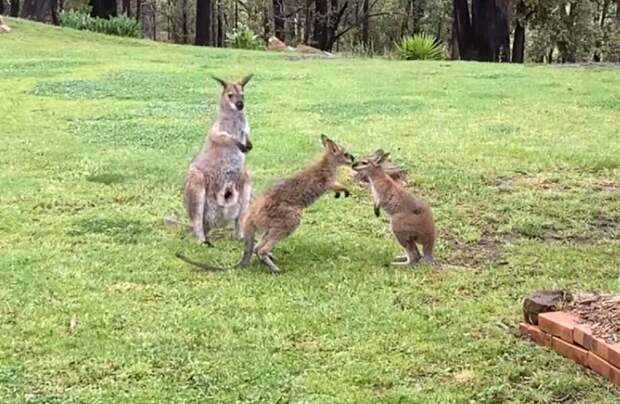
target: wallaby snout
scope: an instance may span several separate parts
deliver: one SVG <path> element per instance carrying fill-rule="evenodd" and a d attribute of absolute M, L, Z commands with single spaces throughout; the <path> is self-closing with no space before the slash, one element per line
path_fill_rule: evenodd
<path fill-rule="evenodd" d="M 244 106 L 244 105 L 243 101 L 240 100 L 235 103 L 235 106 L 238 111 L 242 111 Z"/>

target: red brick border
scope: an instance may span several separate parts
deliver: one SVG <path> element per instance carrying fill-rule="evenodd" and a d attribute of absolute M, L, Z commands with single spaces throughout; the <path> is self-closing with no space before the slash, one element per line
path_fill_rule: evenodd
<path fill-rule="evenodd" d="M 539 345 L 549 347 L 564 356 L 578 363 L 591 369 L 615 384 L 620 385 L 620 343 L 607 343 L 601 339 L 593 336 L 590 327 L 584 324 L 579 324 L 579 319 L 572 314 L 561 312 L 552 312 L 548 313 L 542 313 L 538 315 L 539 326 L 524 323 L 520 323 L 519 328 L 521 335 L 529 337 Z"/>

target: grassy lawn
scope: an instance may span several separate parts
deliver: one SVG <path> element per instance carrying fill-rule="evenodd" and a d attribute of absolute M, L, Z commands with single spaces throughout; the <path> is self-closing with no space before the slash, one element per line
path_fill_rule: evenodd
<path fill-rule="evenodd" d="M 176 46 L 102 36 L 9 19 L 14 32 L 0 36 L 0 191 L 0 402 L 310 402 L 314 403 L 415 402 L 620 402 L 620 390 L 562 357 L 516 337 L 522 297 L 543 287 L 620 293 L 620 70 L 442 62 L 413 63 L 374 59 L 292 59 L 276 54 Z M 162 218 L 171 211 L 182 213 L 181 190 L 184 173 L 215 113 L 218 87 L 208 73 L 236 79 L 250 72 L 256 73 L 246 92 L 247 111 L 253 132 L 254 149 L 248 157 L 257 193 L 272 181 L 303 166 L 321 152 L 319 133 L 327 133 L 358 156 L 381 146 L 410 171 L 409 187 L 432 203 L 440 234 L 437 256 L 444 268 L 395 269 L 386 265 L 400 250 L 389 231 L 386 215 L 375 219 L 368 190 L 349 182 L 352 198 L 325 197 L 306 211 L 301 229 L 276 249 L 284 274 L 276 278 L 256 262 L 249 270 L 212 274 L 195 271 L 174 257 L 176 251 L 224 265 L 235 263 L 241 253 L 242 243 L 229 240 L 227 231 L 218 232 L 211 250 L 163 227 Z"/>

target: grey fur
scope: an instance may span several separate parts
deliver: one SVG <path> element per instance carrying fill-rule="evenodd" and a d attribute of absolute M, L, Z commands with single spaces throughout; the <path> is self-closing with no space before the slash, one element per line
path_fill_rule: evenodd
<path fill-rule="evenodd" d="M 236 229 L 236 237 L 242 238 L 240 222 L 248 207 L 251 190 L 250 178 L 245 163 L 245 153 L 252 149 L 249 126 L 243 110 L 243 85 L 239 83 L 229 83 L 217 79 L 222 85 L 218 115 L 207 136 L 201 150 L 194 158 L 187 172 L 184 189 L 184 202 L 193 231 L 199 243 L 208 243 L 208 234 L 210 230 L 234 222 Z"/>

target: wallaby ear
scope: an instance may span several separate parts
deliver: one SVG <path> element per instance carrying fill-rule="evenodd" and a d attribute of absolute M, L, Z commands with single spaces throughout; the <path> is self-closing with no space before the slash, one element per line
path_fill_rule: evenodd
<path fill-rule="evenodd" d="M 249 74 L 240 80 L 239 85 L 240 83 L 241 87 L 245 87 L 245 86 L 250 80 L 253 76 L 253 74 Z"/>
<path fill-rule="evenodd" d="M 377 162 L 379 163 L 377 164 L 382 164 L 383 162 L 387 160 L 387 159 L 390 155 L 390 153 L 382 153 L 378 158 Z"/>
<path fill-rule="evenodd" d="M 216 81 L 222 85 L 222 87 L 227 87 L 228 83 L 224 80 L 212 75 L 211 77 Z"/>
<path fill-rule="evenodd" d="M 329 138 L 324 134 L 321 134 L 321 142 L 324 147 L 327 147 L 328 145 Z"/>

